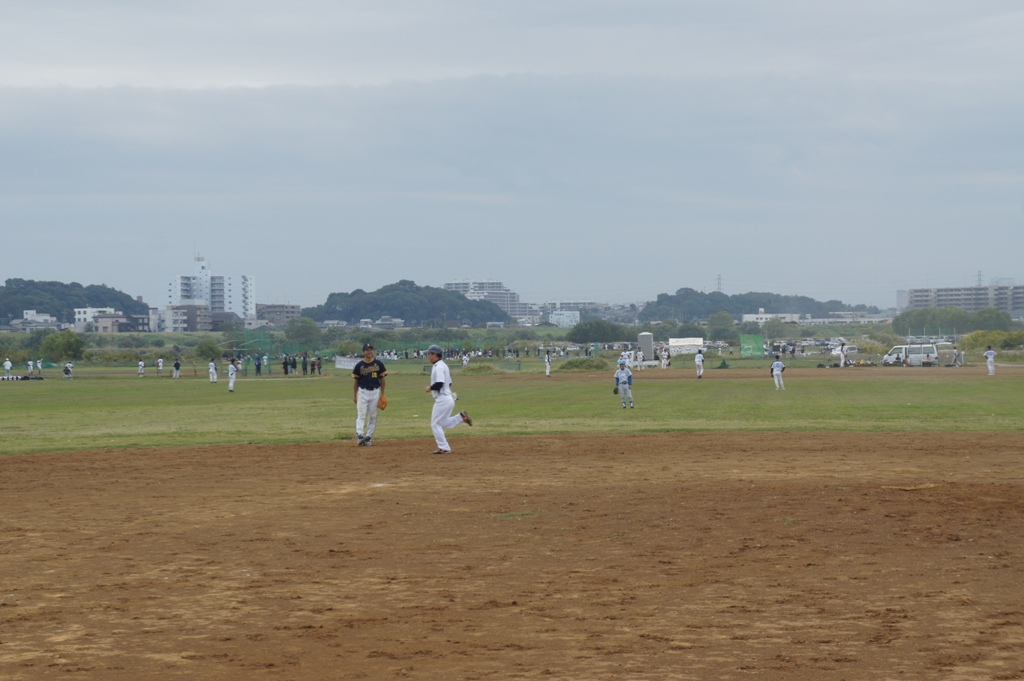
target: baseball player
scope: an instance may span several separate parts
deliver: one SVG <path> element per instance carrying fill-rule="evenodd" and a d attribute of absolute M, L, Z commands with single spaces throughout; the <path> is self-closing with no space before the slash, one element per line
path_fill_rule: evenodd
<path fill-rule="evenodd" d="M 138 374 L 139 378 L 144 376 L 145 364 L 144 360 L 139 360 L 138 365 Z"/>
<path fill-rule="evenodd" d="M 989 376 L 995 376 L 995 363 L 994 359 L 997 353 L 993 350 L 991 345 L 989 345 L 983 355 L 986 359 L 987 367 Z"/>
<path fill-rule="evenodd" d="M 544 361 L 545 361 L 545 373 L 546 377 L 550 377 L 551 373 L 551 354 L 549 349 L 546 353 Z"/>
<path fill-rule="evenodd" d="M 642 349 L 637 350 L 636 358 L 638 370 L 642 371 L 646 369 L 645 368 L 643 363 L 645 358 Z"/>
<path fill-rule="evenodd" d="M 632 373 L 628 367 L 625 359 L 618 360 L 618 368 L 614 375 L 615 381 L 615 385 L 618 389 L 622 404 L 622 408 L 625 409 L 628 398 L 630 408 L 634 408 L 634 403 L 631 391 L 632 379 Z"/>
<path fill-rule="evenodd" d="M 157 375 L 159 378 L 162 374 L 162 371 L 164 363 L 164 361 L 162 357 L 157 360 L 156 364 L 157 370 Z"/>
<path fill-rule="evenodd" d="M 173 365 L 173 375 L 172 375 L 174 379 L 180 378 L 180 374 L 181 364 L 179 358 L 175 358 Z"/>
<path fill-rule="evenodd" d="M 704 357 L 702 349 L 698 349 L 698 350 L 694 358 L 695 365 L 697 377 L 699 379 L 701 379 L 704 371 Z"/>
<path fill-rule="evenodd" d="M 230 361 L 228 368 L 228 378 L 229 392 L 234 392 L 235 380 L 238 372 L 238 368 L 236 363 L 236 359 L 233 357 Z"/>
<path fill-rule="evenodd" d="M 26 375 L 30 376 L 33 374 L 34 366 L 34 361 L 30 359 L 27 362 L 28 370 L 28 374 Z"/>
<path fill-rule="evenodd" d="M 37 370 L 37 374 L 42 377 L 43 359 L 39 358 L 36 363 Z"/>
<path fill-rule="evenodd" d="M 771 364 L 770 373 L 774 380 L 776 390 L 785 390 L 784 383 L 782 375 L 785 369 L 785 364 L 780 360 L 780 355 L 776 354 L 775 357 L 775 361 Z"/>
<path fill-rule="evenodd" d="M 5 378 L 10 378 L 13 365 L 9 357 L 5 359 L 3 364 L 5 372 Z"/>
<path fill-rule="evenodd" d="M 353 389 L 353 401 L 357 406 L 356 430 L 358 446 L 370 446 L 373 435 L 375 431 L 378 413 L 378 403 L 380 398 L 385 393 L 387 371 L 384 364 L 374 356 L 374 348 L 371 344 L 367 343 L 362 346 L 363 358 L 353 367 L 352 376 L 354 380 Z"/>
<path fill-rule="evenodd" d="M 451 415 L 455 402 L 451 388 L 451 376 L 449 368 L 442 358 L 443 350 L 439 345 L 431 345 L 427 350 L 427 358 L 432 363 L 431 378 L 431 384 L 426 387 L 425 391 L 432 393 L 435 400 L 431 416 L 431 427 L 437 446 L 433 454 L 450 454 L 451 450 L 444 433 L 445 429 L 453 428 L 464 422 L 471 427 L 474 423 L 466 411 Z"/>
<path fill-rule="evenodd" d="M 846 367 L 848 360 L 848 353 L 845 342 L 842 342 L 839 351 L 840 363 L 840 367 Z"/>
<path fill-rule="evenodd" d="M 667 369 L 668 367 L 669 355 L 670 357 L 668 348 L 663 348 L 661 352 L 661 369 Z"/>
<path fill-rule="evenodd" d="M 211 383 L 217 383 L 217 366 L 214 358 L 211 358 L 208 367 L 209 378 Z"/>

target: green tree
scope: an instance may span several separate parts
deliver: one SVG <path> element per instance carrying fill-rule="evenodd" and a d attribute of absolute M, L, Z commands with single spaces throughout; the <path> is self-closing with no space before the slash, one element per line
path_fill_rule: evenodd
<path fill-rule="evenodd" d="M 223 357 L 223 351 L 221 347 L 213 337 L 209 336 L 203 336 L 195 346 L 192 351 L 193 356 L 198 360 L 217 359 Z"/>
<path fill-rule="evenodd" d="M 78 334 L 73 331 L 67 330 L 47 335 L 41 343 L 41 351 L 52 360 L 57 359 L 78 360 L 82 358 L 87 342 Z"/>
<path fill-rule="evenodd" d="M 970 317 L 970 323 L 973 329 L 977 330 L 992 331 L 1010 331 L 1012 327 L 1012 319 L 1010 315 L 1003 311 L 996 308 L 986 308 L 973 313 Z"/>
<path fill-rule="evenodd" d="M 322 332 L 319 328 L 314 320 L 307 317 L 297 317 L 289 320 L 285 332 L 286 339 L 290 342 L 296 344 L 305 349 L 314 349 L 318 348 L 321 341 Z"/>
<path fill-rule="evenodd" d="M 779 340 L 785 338 L 788 329 L 783 321 L 774 317 L 765 321 L 761 328 L 763 336 L 767 339 Z"/>
<path fill-rule="evenodd" d="M 736 336 L 736 324 L 731 314 L 727 312 L 718 312 L 713 314 L 708 318 L 707 327 L 708 336 L 712 340 L 735 340 Z"/>
<path fill-rule="evenodd" d="M 565 335 L 569 341 L 576 343 L 601 342 L 615 342 L 627 340 L 631 335 L 626 327 L 603 320 L 596 319 L 594 320 L 582 321 L 577 324 Z"/>
<path fill-rule="evenodd" d="M 45 338 L 50 335 L 57 333 L 54 329 L 47 328 L 43 329 L 35 329 L 30 332 L 27 339 L 23 342 L 23 346 L 32 353 L 38 353 Z"/>

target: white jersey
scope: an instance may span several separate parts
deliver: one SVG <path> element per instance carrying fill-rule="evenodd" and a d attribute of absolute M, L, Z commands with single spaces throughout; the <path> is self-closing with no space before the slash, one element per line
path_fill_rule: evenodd
<path fill-rule="evenodd" d="M 779 360 L 775 360 L 771 365 L 771 369 L 773 373 L 781 373 L 785 366 L 783 362 Z"/>
<path fill-rule="evenodd" d="M 216 363 L 212 361 L 208 364 L 208 369 L 210 373 L 216 373 L 217 369 Z"/>
<path fill-rule="evenodd" d="M 995 357 L 997 353 L 993 350 L 988 350 L 982 355 L 988 360 L 994 360 Z"/>
<path fill-rule="evenodd" d="M 617 386 L 625 385 L 629 385 L 632 374 L 630 369 L 627 367 L 621 367 L 615 372 L 614 376 Z"/>
<path fill-rule="evenodd" d="M 164 360 L 161 358 L 157 360 L 157 368 L 161 370 L 163 370 L 162 369 L 164 365 Z"/>
<path fill-rule="evenodd" d="M 432 393 L 436 399 L 442 395 L 452 395 L 451 386 L 452 381 L 449 367 L 443 360 L 439 360 L 433 364 L 431 372 L 431 385 L 442 383 L 440 390 L 434 390 Z"/>
<path fill-rule="evenodd" d="M 228 374 L 229 378 L 234 378 L 238 370 L 236 365 L 234 364 L 229 364 L 228 367 Z"/>
<path fill-rule="evenodd" d="M 699 352 L 695 355 L 694 360 L 696 365 L 702 365 L 704 361 L 704 357 L 702 353 L 700 352 Z"/>

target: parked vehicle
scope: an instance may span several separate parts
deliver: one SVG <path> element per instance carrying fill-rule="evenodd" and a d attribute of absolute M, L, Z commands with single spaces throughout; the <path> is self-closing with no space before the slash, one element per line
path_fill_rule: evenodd
<path fill-rule="evenodd" d="M 939 366 L 939 356 L 935 344 L 909 344 L 895 346 L 883 356 L 882 361 L 883 366 Z"/>

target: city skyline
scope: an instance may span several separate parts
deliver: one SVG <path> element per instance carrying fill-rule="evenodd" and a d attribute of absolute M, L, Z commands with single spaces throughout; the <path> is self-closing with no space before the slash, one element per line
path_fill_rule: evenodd
<path fill-rule="evenodd" d="M 291 6 L 186 0 L 168 7 L 97 0 L 86 3 L 12 3 L 0 28 L 0 224 L 3 230 L 4 278 L 101 282 L 156 303 L 162 283 L 199 250 L 221 271 L 250 273 L 276 301 L 315 306 L 333 291 L 372 290 L 404 278 L 435 287 L 456 279 L 498 279 L 529 301 L 590 298 L 616 304 L 649 300 L 682 287 L 733 294 L 757 290 L 890 308 L 899 289 L 971 286 L 977 277 L 1021 279 L 1017 255 L 1024 249 L 1024 59 L 1024 8 L 993 0 L 830 4 L 799 0 L 772 3 L 638 0 L 490 3 L 396 1 L 385 5 L 307 0 Z"/>

